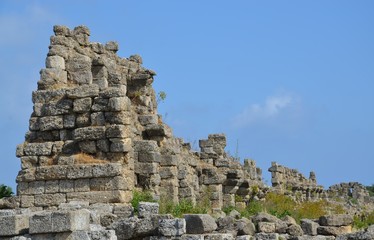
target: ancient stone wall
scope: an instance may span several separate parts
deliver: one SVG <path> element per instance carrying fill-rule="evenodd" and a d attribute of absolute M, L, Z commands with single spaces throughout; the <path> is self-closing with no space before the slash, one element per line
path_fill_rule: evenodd
<path fill-rule="evenodd" d="M 83 200 L 92 203 L 125 203 L 131 200 L 133 189 L 150 190 L 156 199 L 163 197 L 177 202 L 181 199 L 188 199 L 195 202 L 204 195 L 208 195 L 214 209 L 219 209 L 228 205 L 235 205 L 235 196 L 240 195 L 243 202 L 250 197 L 254 186 L 262 188 L 261 172 L 252 160 L 246 160 L 243 166 L 225 152 L 226 138 L 224 134 L 212 134 L 206 139 L 199 142 L 201 152 L 192 152 L 189 144 L 173 136 L 171 128 L 162 122 L 162 117 L 157 114 L 157 103 L 152 84 L 155 72 L 143 67 L 141 56 L 135 55 L 125 58 L 117 57 L 118 45 L 115 41 L 104 44 L 89 42 L 90 30 L 82 25 L 71 30 L 63 26 L 55 26 L 46 61 L 46 68 L 41 70 L 37 89 L 32 95 L 34 107 L 25 141 L 17 147 L 17 155 L 21 160 L 22 168 L 17 177 L 17 194 L 20 207 L 56 208 L 61 203 L 78 200 Z"/>

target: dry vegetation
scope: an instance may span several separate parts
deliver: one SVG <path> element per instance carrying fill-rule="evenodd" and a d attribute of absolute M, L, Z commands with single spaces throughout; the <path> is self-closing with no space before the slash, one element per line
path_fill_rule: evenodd
<path fill-rule="evenodd" d="M 79 153 L 74 155 L 73 155 L 75 162 L 75 164 L 104 164 L 108 162 L 109 161 L 94 158 L 94 157 L 88 154 L 84 153 Z"/>

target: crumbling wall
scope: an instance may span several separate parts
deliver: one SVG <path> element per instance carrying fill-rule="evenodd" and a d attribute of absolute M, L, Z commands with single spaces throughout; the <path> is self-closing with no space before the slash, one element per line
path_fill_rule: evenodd
<path fill-rule="evenodd" d="M 124 59 L 117 55 L 118 45 L 115 41 L 104 44 L 89 42 L 90 30 L 82 25 L 72 30 L 63 26 L 55 26 L 46 61 L 46 68 L 41 70 L 37 90 L 33 92 L 33 112 L 30 118 L 29 130 L 26 134 L 25 142 L 17 147 L 17 155 L 21 160 L 22 168 L 17 177 L 17 192 L 19 206 L 23 208 L 36 207 L 48 209 L 73 200 L 83 200 L 91 203 L 125 203 L 131 200 L 132 190 L 136 188 L 151 191 L 156 199 L 164 197 L 177 202 L 181 199 L 188 199 L 196 203 L 203 195 L 207 195 L 214 209 L 220 209 L 225 205 L 235 205 L 235 196 L 239 195 L 243 202 L 251 196 L 253 186 L 260 187 L 264 185 L 261 180 L 261 170 L 255 167 L 255 161 L 247 160 L 243 166 L 225 152 L 226 138 L 224 134 L 212 134 L 206 139 L 199 142 L 201 152 L 192 151 L 190 145 L 173 136 L 171 128 L 165 124 L 157 113 L 156 95 L 152 85 L 156 72 L 142 67 L 142 58 L 137 54 Z"/>

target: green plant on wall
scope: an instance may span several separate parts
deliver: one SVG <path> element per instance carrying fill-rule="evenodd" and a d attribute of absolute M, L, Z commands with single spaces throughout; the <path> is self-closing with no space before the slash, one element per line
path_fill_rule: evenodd
<path fill-rule="evenodd" d="M 11 187 L 7 186 L 3 184 L 1 184 L 0 187 L 0 199 L 5 197 L 9 197 L 13 195 L 14 193 L 12 191 Z"/>
<path fill-rule="evenodd" d="M 167 94 L 163 91 L 161 91 L 157 93 L 157 101 L 156 99 L 157 103 L 164 102 L 166 98 Z"/>

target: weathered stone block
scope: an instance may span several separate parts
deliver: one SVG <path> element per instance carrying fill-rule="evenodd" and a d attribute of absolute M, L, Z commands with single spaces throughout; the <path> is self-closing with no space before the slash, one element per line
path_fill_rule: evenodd
<path fill-rule="evenodd" d="M 73 128 L 75 127 L 75 123 L 76 117 L 75 115 L 64 115 L 63 118 L 63 124 L 64 128 Z"/>
<path fill-rule="evenodd" d="M 53 86 L 59 84 L 66 84 L 67 82 L 67 72 L 61 69 L 53 68 L 49 68 L 45 69 L 42 69 L 40 72 L 40 80 L 38 83 L 39 88 L 42 89 L 46 89 L 51 86 Z"/>
<path fill-rule="evenodd" d="M 94 140 L 103 139 L 105 136 L 105 127 L 103 126 L 91 126 L 93 127 L 88 127 L 80 128 L 76 129 L 73 131 L 74 139 L 79 141 L 86 140 Z"/>
<path fill-rule="evenodd" d="M 96 153 L 97 149 L 96 148 L 96 141 L 83 141 L 79 142 L 79 147 L 82 152 L 87 153 L 93 154 Z"/>
<path fill-rule="evenodd" d="M 67 173 L 66 177 L 69 179 L 74 179 L 89 178 L 93 177 L 93 167 L 96 165 L 70 165 L 72 166 L 67 166 Z"/>
<path fill-rule="evenodd" d="M 33 196 L 23 195 L 21 196 L 20 197 L 20 206 L 23 208 L 29 208 L 34 207 L 35 203 L 35 197 Z"/>
<path fill-rule="evenodd" d="M 42 212 L 37 213 L 30 217 L 30 234 L 51 233 L 69 232 L 76 231 L 85 231 L 89 230 L 90 214 L 88 210 L 82 209 L 81 210 L 71 211 Z"/>
<path fill-rule="evenodd" d="M 292 236 L 302 236 L 304 233 L 302 229 L 299 225 L 295 225 L 294 224 L 290 225 L 287 229 L 287 233 Z"/>
<path fill-rule="evenodd" d="M 35 195 L 35 206 L 40 207 L 58 206 L 59 204 L 67 202 L 66 201 L 66 196 L 65 194 L 57 193 L 55 194 L 49 194 Z"/>
<path fill-rule="evenodd" d="M 91 114 L 91 124 L 95 126 L 104 126 L 106 122 L 105 120 L 105 116 L 103 112 L 96 112 Z"/>
<path fill-rule="evenodd" d="M 120 111 L 128 111 L 130 110 L 131 102 L 129 98 L 127 97 L 112 97 L 114 98 L 110 98 L 108 104 L 110 111 L 115 111 L 113 112 Z"/>
<path fill-rule="evenodd" d="M 36 156 L 27 156 L 25 157 L 21 157 L 21 167 L 22 169 L 33 168 L 37 166 L 38 162 L 38 157 Z"/>
<path fill-rule="evenodd" d="M 90 240 L 117 240 L 117 238 L 116 234 L 114 230 L 102 230 L 98 231 L 92 231 L 88 232 L 88 234 L 90 238 Z"/>
<path fill-rule="evenodd" d="M 108 110 L 108 107 L 109 99 L 99 97 L 95 97 L 94 100 L 94 102 L 92 106 L 91 110 L 95 112 L 100 112 Z"/>
<path fill-rule="evenodd" d="M 117 124 L 130 125 L 132 120 L 131 115 L 129 112 L 120 111 L 122 112 L 106 112 L 105 115 L 106 121 L 111 124 Z"/>
<path fill-rule="evenodd" d="M 317 233 L 321 235 L 323 235 L 332 236 L 330 235 L 336 236 L 352 232 L 352 227 L 350 226 L 342 226 L 338 227 L 330 226 L 319 226 L 317 229 Z"/>
<path fill-rule="evenodd" d="M 49 68 L 57 68 L 65 70 L 65 62 L 64 58 L 63 58 L 59 56 L 48 56 L 46 59 L 46 67 Z"/>
<path fill-rule="evenodd" d="M 53 116 L 65 114 L 68 114 L 72 108 L 73 104 L 72 100 L 68 99 L 62 99 L 55 103 L 49 103 L 43 104 L 41 110 L 40 109 L 42 117 L 43 116 Z"/>
<path fill-rule="evenodd" d="M 46 117 L 41 117 L 39 120 L 39 126 L 41 131 L 58 130 L 63 129 L 63 116 L 50 116 Z"/>
<path fill-rule="evenodd" d="M 83 85 L 72 89 L 68 89 L 66 92 L 67 96 L 72 99 L 90 97 L 97 97 L 99 94 L 99 88 L 97 85 L 93 84 L 91 85 Z"/>
<path fill-rule="evenodd" d="M 59 181 L 57 180 L 49 180 L 51 181 L 46 181 L 45 184 L 45 193 L 58 193 L 59 191 Z"/>
<path fill-rule="evenodd" d="M 105 98 L 121 97 L 125 97 L 126 95 L 126 88 L 125 86 L 122 86 L 118 87 L 109 87 L 105 89 L 104 89 L 100 92 L 99 96 Z"/>
<path fill-rule="evenodd" d="M 76 119 L 76 126 L 79 128 L 83 127 L 87 127 L 91 125 L 90 118 L 90 113 L 88 112 L 84 113 L 77 114 Z"/>
<path fill-rule="evenodd" d="M 301 227 L 305 234 L 308 235 L 314 236 L 317 235 L 317 229 L 319 226 L 319 224 L 311 220 L 307 219 L 301 219 Z"/>
<path fill-rule="evenodd" d="M 157 115 L 142 115 L 138 116 L 138 119 L 141 125 L 145 126 L 153 124 L 157 124 L 158 123 L 158 119 Z"/>
<path fill-rule="evenodd" d="M 67 200 L 70 201 L 87 201 L 91 203 L 121 203 L 130 202 L 132 198 L 132 192 L 130 191 L 103 191 L 95 192 L 97 191 L 93 191 L 91 192 L 77 192 L 67 193 Z"/>
<path fill-rule="evenodd" d="M 135 165 L 135 172 L 141 174 L 154 174 L 158 172 L 158 163 L 148 163 L 136 162 Z"/>
<path fill-rule="evenodd" d="M 159 221 L 159 233 L 164 236 L 171 237 L 176 236 L 180 236 L 186 233 L 186 223 L 185 219 L 181 219 L 178 218 L 174 219 L 163 219 Z"/>
<path fill-rule="evenodd" d="M 235 239 L 232 234 L 226 233 L 216 233 L 212 234 L 208 234 L 204 235 L 204 240 L 233 240 Z"/>
<path fill-rule="evenodd" d="M 74 188 L 75 192 L 86 192 L 90 191 L 90 179 L 79 179 L 75 180 L 74 184 Z"/>
<path fill-rule="evenodd" d="M 45 191 L 45 181 L 32 181 L 34 182 L 30 182 L 28 186 L 29 190 L 28 188 L 28 193 L 32 195 L 43 194 Z"/>
<path fill-rule="evenodd" d="M 59 183 L 59 192 L 61 193 L 74 192 L 74 180 L 60 180 Z"/>
<path fill-rule="evenodd" d="M 30 143 L 24 144 L 24 154 L 28 156 L 41 156 L 45 155 L 46 156 L 51 155 L 53 144 L 52 142 L 45 142 L 43 143 Z"/>
<path fill-rule="evenodd" d="M 166 167 L 161 167 L 159 168 L 159 172 L 161 179 L 165 179 L 169 178 L 176 177 L 178 173 L 178 170 L 176 166 L 168 166 Z"/>
<path fill-rule="evenodd" d="M 114 125 L 107 127 L 106 132 L 106 137 L 109 138 L 126 138 L 131 137 L 131 130 L 130 126 L 126 125 Z"/>
<path fill-rule="evenodd" d="M 163 166 L 177 166 L 179 162 L 180 158 L 178 156 L 174 155 L 161 155 L 160 165 Z"/>
<path fill-rule="evenodd" d="M 132 149 L 132 142 L 131 138 L 121 139 L 123 138 L 111 138 L 110 140 L 111 142 L 110 147 L 110 151 L 115 153 L 122 152 L 130 152 Z"/>
<path fill-rule="evenodd" d="M 55 165 L 51 166 L 37 167 L 35 174 L 35 178 L 38 180 L 53 180 L 64 179 L 68 176 L 67 175 L 68 166 L 64 165 L 58 166 L 59 165 Z"/>
<path fill-rule="evenodd" d="M 0 219 L 0 237 L 9 236 L 13 236 L 27 233 L 29 226 L 29 219 L 28 215 L 12 215 L 8 216 L 1 216 Z"/>
<path fill-rule="evenodd" d="M 138 208 L 138 217 L 141 218 L 145 218 L 149 217 L 154 214 L 158 214 L 159 210 L 159 205 L 158 203 L 144 202 L 140 202 Z"/>
<path fill-rule="evenodd" d="M 258 226 L 258 231 L 260 232 L 267 233 L 271 233 L 275 232 L 275 223 L 267 222 L 259 222 L 257 228 Z"/>
<path fill-rule="evenodd" d="M 199 234 L 210 233 L 216 230 L 217 229 L 217 225 L 213 217 L 212 217 L 208 214 L 186 214 L 185 213 L 184 218 L 186 221 L 186 233 L 189 234 Z"/>
<path fill-rule="evenodd" d="M 141 162 L 160 162 L 161 160 L 161 158 L 160 153 L 156 152 L 146 152 L 142 151 L 138 153 L 138 161 Z"/>
<path fill-rule="evenodd" d="M 256 240 L 278 240 L 279 238 L 279 234 L 275 233 L 256 233 L 255 236 L 254 236 Z"/>
<path fill-rule="evenodd" d="M 118 176 L 122 174 L 122 165 L 117 163 L 112 163 L 108 164 L 104 164 L 94 165 L 92 168 L 92 176 L 96 178 L 97 177 L 111 177 Z"/>
<path fill-rule="evenodd" d="M 157 141 L 149 140 L 141 140 L 139 141 L 134 141 L 134 150 L 138 152 L 142 152 L 140 151 L 147 152 L 158 152 L 159 150 L 159 148 L 157 144 Z"/>
<path fill-rule="evenodd" d="M 338 215 L 321 216 L 319 219 L 319 224 L 323 226 L 344 226 L 351 225 L 353 222 L 353 218 L 351 215 L 345 214 L 336 214 Z"/>
<path fill-rule="evenodd" d="M 54 102 L 55 103 L 60 101 L 64 98 L 66 93 L 66 89 L 55 89 L 51 90 L 41 90 L 33 91 L 32 94 L 32 101 L 34 104 L 37 103 L 50 103 Z"/>
<path fill-rule="evenodd" d="M 91 109 L 92 103 L 92 99 L 89 97 L 85 98 L 75 99 L 73 105 L 73 111 L 76 112 L 80 113 L 89 112 Z"/>

